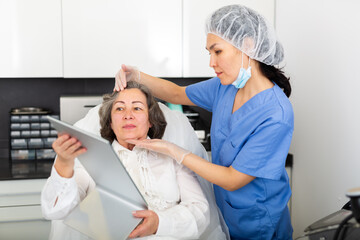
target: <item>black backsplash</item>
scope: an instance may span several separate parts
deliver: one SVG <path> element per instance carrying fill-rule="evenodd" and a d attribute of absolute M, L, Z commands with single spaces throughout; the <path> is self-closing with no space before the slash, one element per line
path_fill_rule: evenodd
<path fill-rule="evenodd" d="M 0 78 L 0 109 L 1 113 L 0 122 L 0 157 L 5 154 L 7 155 L 9 132 L 9 113 L 12 108 L 25 107 L 38 107 L 51 110 L 55 114 L 59 114 L 60 108 L 60 96 L 65 95 L 101 95 L 112 91 L 114 84 L 114 78 L 88 78 L 84 79 L 80 78 L 73 79 L 67 78 Z M 204 78 L 167 78 L 170 80 L 178 84 L 183 86 L 204 80 Z M 204 110 L 195 107 L 194 110 L 199 112 L 200 116 L 207 128 L 210 126 L 211 114 Z"/>

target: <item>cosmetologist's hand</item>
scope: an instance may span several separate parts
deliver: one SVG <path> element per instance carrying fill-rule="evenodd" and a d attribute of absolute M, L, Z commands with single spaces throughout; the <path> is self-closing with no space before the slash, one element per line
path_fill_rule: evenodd
<path fill-rule="evenodd" d="M 154 211 L 150 210 L 140 210 L 142 211 L 137 211 L 133 212 L 133 216 L 137 218 L 143 218 L 143 222 L 136 227 L 130 234 L 128 237 L 131 238 L 143 237 L 146 236 L 151 235 L 156 233 L 158 228 L 159 222 L 159 218 L 157 214 Z"/>
<path fill-rule="evenodd" d="M 174 159 L 180 164 L 181 164 L 187 154 L 190 154 L 191 152 L 176 145 L 170 142 L 164 140 L 158 139 L 146 139 L 142 140 L 128 140 L 129 143 L 134 144 L 139 147 L 148 149 L 157 152 L 167 155 Z"/>
<path fill-rule="evenodd" d="M 119 91 L 123 90 L 126 86 L 128 81 L 134 81 L 139 82 L 140 80 L 140 71 L 135 67 L 122 64 L 121 68 L 117 73 L 115 77 L 115 84 L 113 92 L 114 91 Z"/>
<path fill-rule="evenodd" d="M 74 160 L 76 157 L 85 152 L 86 152 L 86 148 L 82 147 L 82 144 L 75 138 L 67 134 L 62 134 L 64 135 L 58 135 L 58 138 L 53 142 L 52 146 L 54 150 L 57 154 L 57 158 L 55 163 L 55 167 L 57 171 L 61 176 L 66 177 L 71 177 L 73 172 Z"/>

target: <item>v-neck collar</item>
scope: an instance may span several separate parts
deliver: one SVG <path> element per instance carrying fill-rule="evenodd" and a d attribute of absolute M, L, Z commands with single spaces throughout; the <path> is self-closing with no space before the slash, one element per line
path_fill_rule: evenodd
<path fill-rule="evenodd" d="M 229 106 L 230 110 L 229 110 L 231 115 L 231 119 L 245 116 L 248 113 L 254 109 L 260 107 L 258 106 L 262 104 L 269 94 L 267 94 L 271 91 L 273 91 L 278 87 L 276 83 L 274 83 L 274 86 L 270 88 L 264 90 L 258 93 L 252 97 L 246 102 L 238 109 L 234 112 L 232 112 L 233 107 L 235 99 L 238 89 L 234 87 L 232 87 L 231 93 L 231 97 L 227 98 L 229 102 L 225 105 Z"/>

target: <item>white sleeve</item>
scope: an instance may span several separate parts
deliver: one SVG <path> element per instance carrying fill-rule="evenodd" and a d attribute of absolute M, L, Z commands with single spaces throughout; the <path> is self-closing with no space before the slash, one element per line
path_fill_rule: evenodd
<path fill-rule="evenodd" d="M 156 235 L 163 236 L 172 236 L 178 238 L 194 239 L 199 237 L 209 224 L 209 205 L 202 191 L 198 181 L 194 173 L 184 166 L 176 164 L 178 185 L 180 190 L 180 203 L 174 207 L 161 211 L 155 211 L 159 217 L 159 226 Z"/>
<path fill-rule="evenodd" d="M 77 159 L 75 159 L 74 174 L 71 178 L 65 178 L 60 176 L 57 172 L 53 165 L 51 174 L 42 190 L 41 197 L 41 203 L 42 213 L 45 218 L 51 220 L 58 219 L 62 219 L 68 215 L 74 207 L 78 205 L 86 196 L 91 190 L 95 188 L 95 184 L 93 180 L 80 163 Z"/>

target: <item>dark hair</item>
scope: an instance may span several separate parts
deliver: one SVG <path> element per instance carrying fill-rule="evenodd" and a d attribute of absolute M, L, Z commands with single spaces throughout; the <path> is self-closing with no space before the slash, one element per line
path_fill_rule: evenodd
<path fill-rule="evenodd" d="M 145 96 L 147 101 L 149 116 L 149 121 L 152 127 L 149 130 L 148 135 L 151 139 L 155 138 L 161 139 L 164 133 L 167 124 L 163 113 L 158 104 L 152 95 L 149 89 L 145 85 L 132 81 L 128 81 L 126 89 L 130 89 L 135 88 L 140 90 Z M 117 97 L 122 92 L 116 92 L 103 95 L 103 101 L 102 105 L 99 110 L 100 124 L 101 127 L 100 132 L 102 137 L 106 139 L 112 143 L 116 137 L 111 127 L 111 111 L 114 103 Z"/>
<path fill-rule="evenodd" d="M 286 77 L 283 72 L 282 69 L 276 68 L 275 66 L 267 65 L 261 62 L 259 62 L 260 69 L 262 73 L 263 74 L 270 80 L 276 83 L 284 92 L 287 97 L 290 97 L 291 93 L 291 91 L 290 78 Z"/>

